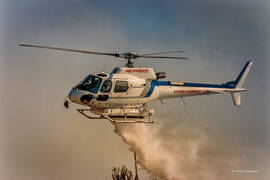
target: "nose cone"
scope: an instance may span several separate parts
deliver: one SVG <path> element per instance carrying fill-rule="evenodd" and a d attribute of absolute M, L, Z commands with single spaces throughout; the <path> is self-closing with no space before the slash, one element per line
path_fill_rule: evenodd
<path fill-rule="evenodd" d="M 84 105 L 86 105 L 93 99 L 93 95 L 77 89 L 72 89 L 69 93 L 68 98 L 69 96 L 69 98 L 72 102 Z"/>

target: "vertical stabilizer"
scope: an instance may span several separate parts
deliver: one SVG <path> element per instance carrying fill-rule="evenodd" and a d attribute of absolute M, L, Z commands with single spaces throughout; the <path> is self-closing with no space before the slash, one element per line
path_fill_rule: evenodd
<path fill-rule="evenodd" d="M 238 76 L 234 82 L 236 86 L 235 88 L 241 88 L 243 85 L 250 70 L 253 63 L 253 61 L 248 61 Z"/>
<path fill-rule="evenodd" d="M 234 86 L 235 84 L 235 89 L 243 88 L 242 87 L 250 70 L 253 63 L 253 61 L 248 61 L 238 76 L 234 82 L 233 80 Z M 234 105 L 239 106 L 241 103 L 241 93 L 239 92 L 233 92 L 231 93 L 232 97 L 232 98 Z"/>

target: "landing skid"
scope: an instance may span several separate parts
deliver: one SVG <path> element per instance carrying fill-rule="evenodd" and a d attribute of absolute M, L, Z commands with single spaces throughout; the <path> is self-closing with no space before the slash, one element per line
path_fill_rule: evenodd
<path fill-rule="evenodd" d="M 91 112 L 90 109 L 77 109 L 78 112 L 89 119 L 101 119 L 108 120 L 112 123 L 114 124 L 115 123 L 154 123 L 153 119 L 152 121 L 152 116 L 144 117 L 146 116 L 126 116 L 128 115 L 122 116 L 109 116 L 105 113 L 104 113 L 100 116 L 94 116 L 90 115 L 93 114 Z M 84 112 L 88 112 L 92 114 L 88 114 L 87 114 Z"/>

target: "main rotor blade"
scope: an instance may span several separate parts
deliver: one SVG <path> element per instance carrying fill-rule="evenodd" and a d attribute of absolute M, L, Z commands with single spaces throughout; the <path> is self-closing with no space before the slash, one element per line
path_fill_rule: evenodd
<path fill-rule="evenodd" d="M 187 51 L 176 50 L 172 50 L 174 51 L 166 51 L 153 53 L 149 53 L 139 54 L 140 55 L 153 55 L 164 54 L 177 53 L 183 53 Z"/>
<path fill-rule="evenodd" d="M 55 50 L 64 51 L 75 52 L 88 54 L 101 55 L 106 55 L 118 57 L 121 56 L 117 53 L 106 53 L 102 52 L 90 51 L 85 50 L 71 49 L 62 48 L 54 47 L 45 46 L 37 45 L 20 44 L 19 44 L 19 46 L 29 47 L 38 48 L 48 49 Z"/>
<path fill-rule="evenodd" d="M 170 59 L 181 59 L 186 60 L 189 58 L 181 57 L 177 57 L 163 56 L 157 56 L 143 55 L 139 55 L 136 57 L 141 58 L 139 57 L 146 58 L 155 58 Z"/>

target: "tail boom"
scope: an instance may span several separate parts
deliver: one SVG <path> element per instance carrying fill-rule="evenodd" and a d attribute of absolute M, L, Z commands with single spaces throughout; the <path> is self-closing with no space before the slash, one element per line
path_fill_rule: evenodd
<path fill-rule="evenodd" d="M 234 105 L 239 106 L 241 103 L 241 92 L 247 91 L 246 90 L 246 88 L 242 88 L 243 85 L 250 70 L 253 63 L 252 61 L 248 61 L 240 73 L 234 81 L 232 81 L 222 84 L 208 84 L 194 83 L 182 82 L 160 81 L 155 81 L 153 84 L 158 87 L 159 96 L 158 99 L 172 98 L 179 97 L 196 96 L 203 95 L 220 94 L 227 93 L 231 93 Z"/>

